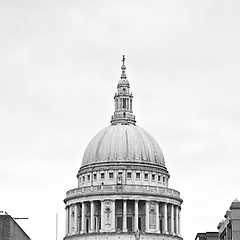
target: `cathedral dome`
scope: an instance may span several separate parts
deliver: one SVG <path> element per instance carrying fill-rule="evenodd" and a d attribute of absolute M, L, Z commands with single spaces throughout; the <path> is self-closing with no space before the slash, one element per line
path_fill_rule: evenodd
<path fill-rule="evenodd" d="M 124 124 L 118 123 L 118 124 L 109 126 L 104 129 L 97 134 L 91 141 L 88 145 L 85 151 L 82 162 L 82 166 L 98 163 L 108 162 L 122 162 L 149 163 L 161 165 L 161 166 L 165 167 L 165 163 L 163 154 L 156 140 L 147 132 L 141 128 L 133 124 Z"/>

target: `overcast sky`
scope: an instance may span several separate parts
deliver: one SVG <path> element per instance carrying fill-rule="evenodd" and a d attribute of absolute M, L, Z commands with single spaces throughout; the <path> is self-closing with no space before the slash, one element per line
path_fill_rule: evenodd
<path fill-rule="evenodd" d="M 166 164 L 171 176 L 169 187 L 180 191 L 183 200 L 182 209 L 182 235 L 185 240 L 193 240 L 198 232 L 214 231 L 234 199 L 239 197 L 240 137 L 240 2 L 216 0 L 190 1 L 133 0 L 109 1 L 99 0 L 91 1 L 77 0 L 63 1 L 43 0 L 39 1 L 15 0 L 1 0 L 0 5 L 0 158 L 1 165 L 0 184 L 0 210 L 6 211 L 14 217 L 29 217 L 29 220 L 18 220 L 18 222 L 33 240 L 55 240 L 55 218 L 58 213 L 59 221 L 58 239 L 63 239 L 65 232 L 65 207 L 63 201 L 66 191 L 78 186 L 76 176 L 86 146 L 99 131 L 110 124 L 110 118 L 113 113 L 113 98 L 121 72 L 122 54 L 126 55 L 127 76 L 134 96 L 133 109 L 138 125 L 148 131 L 159 143 L 165 156 Z"/>

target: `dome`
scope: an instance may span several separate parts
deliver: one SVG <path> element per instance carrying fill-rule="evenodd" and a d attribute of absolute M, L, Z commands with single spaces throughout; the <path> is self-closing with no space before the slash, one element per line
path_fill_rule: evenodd
<path fill-rule="evenodd" d="M 97 134 L 91 141 L 88 145 L 85 151 L 82 162 L 82 166 L 98 163 L 105 162 L 125 162 L 148 163 L 157 164 L 165 167 L 165 163 L 163 154 L 158 144 L 154 138 L 147 132 L 141 128 L 133 124 L 122 124 L 118 124 L 109 126 L 104 129 Z"/>
<path fill-rule="evenodd" d="M 129 85 L 129 81 L 126 79 L 125 78 L 121 78 L 118 82 L 118 85 Z"/>

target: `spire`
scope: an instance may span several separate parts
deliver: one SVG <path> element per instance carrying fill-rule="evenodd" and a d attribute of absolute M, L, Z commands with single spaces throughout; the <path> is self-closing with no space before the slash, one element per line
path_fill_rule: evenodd
<path fill-rule="evenodd" d="M 126 70 L 125 61 L 125 55 L 123 55 L 122 63 L 123 62 L 121 69 L 122 69 L 121 79 L 126 79 L 126 75 L 125 70 Z"/>
<path fill-rule="evenodd" d="M 133 97 L 131 92 L 130 94 L 130 86 L 126 76 L 125 69 L 126 71 L 125 60 L 125 56 L 123 55 L 121 70 L 122 70 L 121 77 L 118 83 L 117 87 L 117 91 L 114 97 L 115 107 L 115 111 L 113 117 L 112 115 L 111 123 L 112 125 L 121 124 L 136 124 L 135 117 L 133 114 L 132 107 L 132 101 Z"/>

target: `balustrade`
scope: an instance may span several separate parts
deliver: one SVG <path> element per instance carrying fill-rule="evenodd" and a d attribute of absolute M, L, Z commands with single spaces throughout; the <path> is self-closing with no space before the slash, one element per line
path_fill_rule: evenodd
<path fill-rule="evenodd" d="M 76 188 L 71 190 L 66 193 L 67 197 L 71 197 L 77 195 L 83 195 L 87 193 L 97 193 L 95 194 L 104 193 L 113 193 L 120 192 L 125 193 L 123 192 L 130 193 L 148 193 L 157 194 L 157 193 L 165 195 L 171 195 L 175 197 L 180 197 L 180 193 L 177 191 L 173 189 L 155 186 L 132 185 L 126 185 L 120 184 L 122 185 L 111 184 L 113 185 L 105 185 L 86 187 Z"/>

